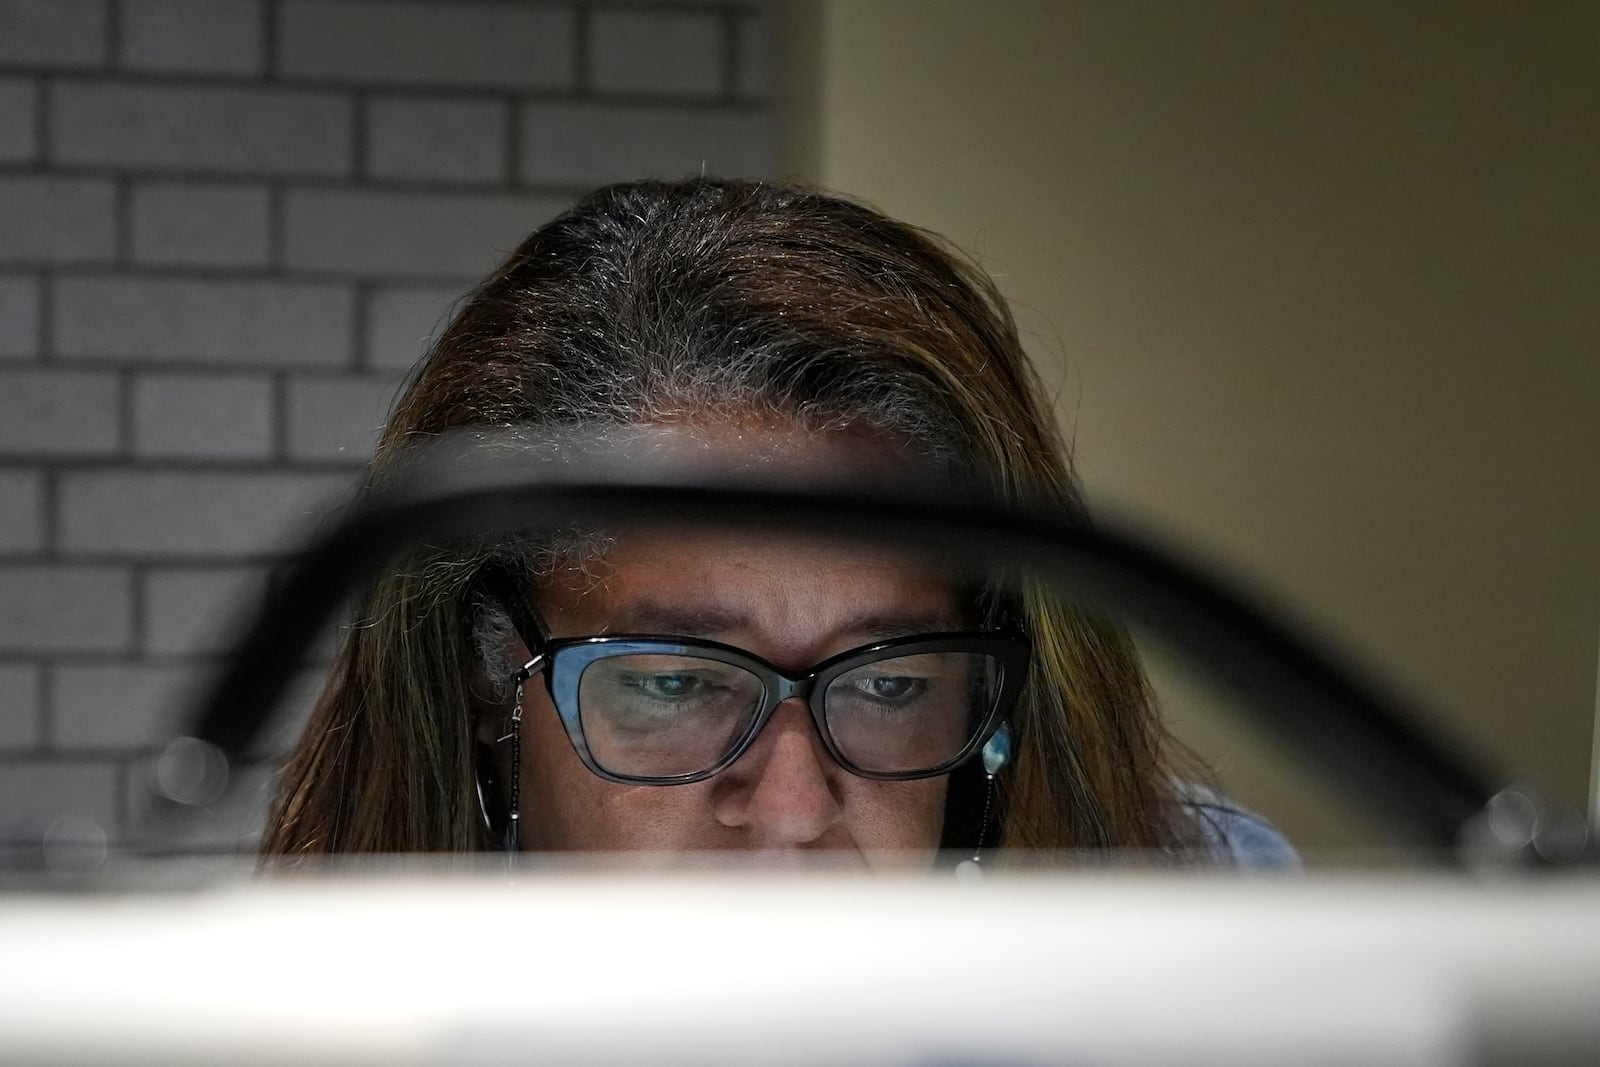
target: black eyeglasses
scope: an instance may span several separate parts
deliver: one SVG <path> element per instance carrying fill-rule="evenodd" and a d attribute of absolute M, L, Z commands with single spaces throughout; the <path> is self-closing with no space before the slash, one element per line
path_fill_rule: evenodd
<path fill-rule="evenodd" d="M 542 672 L 555 708 L 578 755 L 590 770 L 605 779 L 630 784 L 684 784 L 704 780 L 731 766 L 749 748 L 780 704 L 795 697 L 806 700 L 818 733 L 831 757 L 849 773 L 877 780 L 910 780 L 946 774 L 974 754 L 1014 706 L 1028 668 L 1029 642 L 1015 631 L 953 632 L 898 637 L 842 652 L 798 674 L 789 674 L 745 650 L 717 642 L 654 634 L 552 639 L 513 578 L 492 578 L 488 590 L 506 609 L 533 658 L 523 667 L 522 680 Z"/>

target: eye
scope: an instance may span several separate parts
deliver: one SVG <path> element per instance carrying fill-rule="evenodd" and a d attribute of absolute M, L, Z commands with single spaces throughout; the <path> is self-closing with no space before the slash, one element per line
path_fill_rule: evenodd
<path fill-rule="evenodd" d="M 928 685 L 925 679 L 906 676 L 886 675 L 870 675 L 853 679 L 850 684 L 856 690 L 866 696 L 879 701 L 896 703 L 910 700 L 922 694 Z"/>
<path fill-rule="evenodd" d="M 625 676 L 620 680 L 624 686 L 638 690 L 650 697 L 662 700 L 680 700 L 702 694 L 709 688 L 704 679 L 688 673 L 658 673 Z"/>

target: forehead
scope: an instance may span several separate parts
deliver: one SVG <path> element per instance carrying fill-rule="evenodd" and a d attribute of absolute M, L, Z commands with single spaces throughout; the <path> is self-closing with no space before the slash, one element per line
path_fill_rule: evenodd
<path fill-rule="evenodd" d="M 774 412 L 742 411 L 686 414 L 671 420 L 620 426 L 608 431 L 609 448 L 622 455 L 638 452 L 654 458 L 681 461 L 691 472 L 701 465 L 714 472 L 768 476 L 778 479 L 837 479 L 871 482 L 910 477 L 954 486 L 955 472 L 947 457 L 937 458 L 918 442 L 863 421 L 841 421 L 818 426 Z"/>
<path fill-rule="evenodd" d="M 540 606 L 556 633 L 656 632 L 708 637 L 738 643 L 776 659 L 816 656 L 891 635 L 960 628 L 963 620 L 957 582 L 934 566 L 913 556 L 846 543 L 788 537 L 765 538 L 705 531 L 666 530 L 619 535 L 605 555 L 583 568 L 559 572 L 539 590 Z"/>
<path fill-rule="evenodd" d="M 959 627 L 962 617 L 954 580 L 910 554 L 858 543 L 703 528 L 634 528 L 611 535 L 608 549 L 579 566 L 555 573 L 543 583 L 538 597 L 548 622 L 557 635 L 587 633 L 673 633 L 729 640 L 776 658 L 884 635 Z M 836 427 L 821 432 L 779 419 L 748 418 L 631 428 L 650 450 L 703 460 L 720 468 L 768 473 L 775 477 L 880 478 L 933 477 L 933 473 L 908 444 L 863 426 Z"/>

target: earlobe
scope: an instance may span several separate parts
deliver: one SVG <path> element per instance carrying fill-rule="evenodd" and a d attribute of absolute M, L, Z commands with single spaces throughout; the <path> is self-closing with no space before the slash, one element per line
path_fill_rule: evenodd
<path fill-rule="evenodd" d="M 478 744 L 492 747 L 503 738 L 510 713 L 502 698 L 497 700 L 490 692 L 481 692 L 478 686 L 473 686 L 470 697 L 470 730 L 472 739 Z"/>
<path fill-rule="evenodd" d="M 480 706 L 475 709 L 472 718 L 471 733 L 476 744 L 487 744 L 491 742 L 492 738 L 486 725 L 488 718 L 485 709 Z"/>

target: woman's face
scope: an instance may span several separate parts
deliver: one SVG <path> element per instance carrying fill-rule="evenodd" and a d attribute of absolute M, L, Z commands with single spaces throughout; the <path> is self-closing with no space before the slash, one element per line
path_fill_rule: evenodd
<path fill-rule="evenodd" d="M 783 702 L 752 744 L 732 766 L 707 780 L 686 785 L 634 787 L 599 778 L 580 761 L 555 710 L 542 674 L 525 685 L 520 815 L 523 846 L 528 849 L 684 852 L 698 850 L 755 851 L 781 863 L 855 861 L 869 866 L 930 865 L 941 836 L 946 778 L 901 782 L 871 781 L 845 772 L 827 753 L 802 699 Z M 894 635 L 960 629 L 963 619 L 955 589 L 927 568 L 884 553 L 792 539 L 673 532 L 621 538 L 603 559 L 582 571 L 560 573 L 537 589 L 534 600 L 554 637 L 649 633 L 708 639 L 739 647 L 790 673 L 800 673 L 832 655 Z M 851 465 L 860 465 L 860 440 L 811 440 L 808 463 L 827 462 L 819 453 L 853 449 Z"/>

